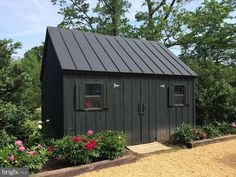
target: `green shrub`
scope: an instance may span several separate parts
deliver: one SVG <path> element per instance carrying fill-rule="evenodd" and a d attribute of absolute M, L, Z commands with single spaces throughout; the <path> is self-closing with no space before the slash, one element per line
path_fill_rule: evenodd
<path fill-rule="evenodd" d="M 184 144 L 193 140 L 194 140 L 195 136 L 192 128 L 189 124 L 184 123 L 182 124 L 178 127 L 177 126 L 177 130 L 171 137 L 171 141 L 176 144 Z"/>
<path fill-rule="evenodd" d="M 233 128 L 232 125 L 226 122 L 221 122 L 223 123 L 217 123 L 217 127 L 221 135 L 234 134 L 236 133 L 236 128 Z"/>
<path fill-rule="evenodd" d="M 60 139 L 55 141 L 54 150 L 54 157 L 58 158 L 67 162 L 69 162 L 75 165 L 75 164 L 79 164 L 90 163 L 99 157 L 99 147 L 95 144 L 97 144 L 96 140 L 95 140 L 91 137 L 80 136 L 80 137 L 65 136 L 63 139 Z"/>
<path fill-rule="evenodd" d="M 3 167 L 24 167 L 29 168 L 30 172 L 36 172 L 42 169 L 47 160 L 46 153 L 46 148 L 40 145 L 40 144 L 36 146 L 33 146 L 29 148 L 24 147 L 23 143 L 21 141 L 17 140 L 16 142 L 15 140 L 15 144 L 9 144 L 0 149 L 0 166 Z"/>
<path fill-rule="evenodd" d="M 220 135 L 220 133 L 217 127 L 212 124 L 208 124 L 202 127 L 203 133 L 204 131 L 207 135 L 207 138 L 211 138 L 216 137 Z"/>
<path fill-rule="evenodd" d="M 0 136 L 1 134 L 0 143 L 0 147 L 2 147 L 6 145 L 11 143 L 12 142 L 17 138 L 13 136 L 8 134 L 7 133 L 4 128 L 3 130 L 2 130 L 0 130 Z"/>
<path fill-rule="evenodd" d="M 53 156 L 60 159 L 73 164 L 79 164 L 90 163 L 98 160 L 107 159 L 113 159 L 122 156 L 124 148 L 125 139 L 123 133 L 109 131 L 101 132 L 94 134 L 91 130 L 87 132 L 87 135 L 75 136 L 66 136 L 63 138 L 55 141 Z"/>
<path fill-rule="evenodd" d="M 96 139 L 100 140 L 98 144 L 99 144 L 100 148 L 100 157 L 103 159 L 114 159 L 119 157 L 123 155 L 125 140 L 125 136 L 123 133 L 110 131 L 103 131 L 105 132 L 101 132 L 96 135 Z"/>

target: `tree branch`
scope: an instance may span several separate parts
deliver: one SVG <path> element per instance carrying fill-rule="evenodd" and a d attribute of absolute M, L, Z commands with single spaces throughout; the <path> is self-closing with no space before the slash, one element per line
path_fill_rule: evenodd
<path fill-rule="evenodd" d="M 150 15 L 152 16 L 155 12 L 161 8 L 166 2 L 166 0 L 163 0 L 158 4 L 157 5 L 152 11 Z M 146 0 L 149 1 L 149 5 L 150 4 L 150 0 Z"/>
<path fill-rule="evenodd" d="M 177 0 L 172 0 L 171 5 L 170 3 L 169 9 L 164 18 L 165 21 L 169 16 L 172 9 L 176 1 Z"/>

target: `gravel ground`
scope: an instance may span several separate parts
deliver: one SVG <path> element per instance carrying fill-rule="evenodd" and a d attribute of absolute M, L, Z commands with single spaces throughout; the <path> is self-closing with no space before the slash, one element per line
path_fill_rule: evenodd
<path fill-rule="evenodd" d="M 236 177 L 236 140 L 227 141 L 198 147 L 191 149 L 187 149 L 179 150 L 174 152 L 164 153 L 158 155 L 154 155 L 143 158 L 139 160 L 135 163 L 104 169 L 99 171 L 95 171 L 81 175 L 79 177 Z"/>

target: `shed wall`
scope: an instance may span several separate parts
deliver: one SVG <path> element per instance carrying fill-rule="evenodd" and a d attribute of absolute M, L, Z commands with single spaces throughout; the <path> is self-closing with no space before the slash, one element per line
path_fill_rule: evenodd
<path fill-rule="evenodd" d="M 106 74 L 108 75 L 90 74 L 70 75 L 68 74 L 63 77 L 64 89 L 64 126 L 65 134 L 84 134 L 87 130 L 91 129 L 95 131 L 106 130 L 114 130 L 123 131 L 127 137 L 126 145 L 151 142 L 158 139 L 159 141 L 168 139 L 170 134 L 173 133 L 182 122 L 186 122 L 194 125 L 195 116 L 194 89 L 194 79 L 192 78 L 161 77 L 155 76 L 152 77 L 143 75 L 142 76 L 118 75 Z M 75 87 L 85 83 L 100 83 L 106 85 L 106 98 L 107 110 L 99 111 L 76 111 L 75 104 L 79 98 L 75 96 Z M 169 106 L 168 99 L 169 88 L 171 84 L 182 84 L 186 85 L 188 106 L 176 107 Z M 141 118 L 137 111 L 137 104 L 139 103 L 145 105 L 145 113 Z M 121 86 L 114 88 L 114 83 Z M 164 84 L 164 88 L 160 87 Z"/>
<path fill-rule="evenodd" d="M 63 87 L 62 80 L 63 82 L 62 70 L 57 58 L 54 48 L 50 39 L 50 37 L 47 41 L 44 58 L 43 57 L 44 63 L 45 61 L 44 66 L 41 78 L 42 96 L 42 119 L 45 123 L 45 120 L 49 119 L 50 121 L 50 125 L 52 129 L 52 131 L 56 133 L 56 135 L 61 136 L 63 135 L 63 103 L 62 105 L 63 99 L 63 93 L 62 89 Z"/>

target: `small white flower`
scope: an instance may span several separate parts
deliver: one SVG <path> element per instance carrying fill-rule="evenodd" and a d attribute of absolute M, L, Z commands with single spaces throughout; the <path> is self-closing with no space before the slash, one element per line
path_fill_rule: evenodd
<path fill-rule="evenodd" d="M 6 159 L 5 161 L 4 159 L 4 163 L 7 163 Z"/>
<path fill-rule="evenodd" d="M 39 122 L 38 120 L 38 124 L 42 124 L 42 123 L 41 119 Z"/>
<path fill-rule="evenodd" d="M 42 125 L 40 123 L 38 126 L 39 129 L 42 129 Z"/>
<path fill-rule="evenodd" d="M 50 122 L 49 118 L 48 120 L 47 118 L 46 122 Z"/>

